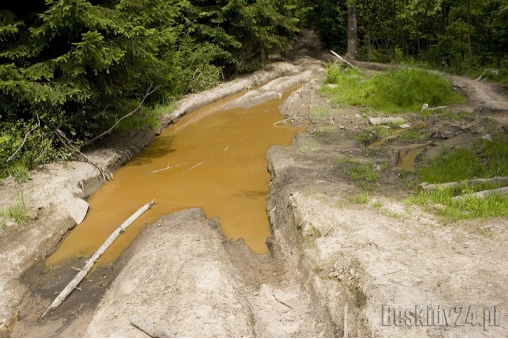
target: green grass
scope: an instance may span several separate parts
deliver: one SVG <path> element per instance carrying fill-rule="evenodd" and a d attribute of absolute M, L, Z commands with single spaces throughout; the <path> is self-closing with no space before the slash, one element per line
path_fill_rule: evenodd
<path fill-rule="evenodd" d="M 177 102 L 173 102 L 165 105 L 156 105 L 154 108 L 144 107 L 134 114 L 122 120 L 118 125 L 118 131 L 121 133 L 125 133 L 133 129 L 138 127 L 149 126 L 152 128 L 157 128 L 160 126 L 159 117 L 172 112 L 177 106 Z"/>
<path fill-rule="evenodd" d="M 508 197 L 497 194 L 490 195 L 484 198 L 468 197 L 463 200 L 453 201 L 452 198 L 457 195 L 456 190 L 452 189 L 447 189 L 443 190 L 436 190 L 429 192 L 422 191 L 416 194 L 407 201 L 413 203 L 425 206 L 428 209 L 437 206 L 437 214 L 442 216 L 447 219 L 456 220 L 492 217 L 508 217 Z M 468 193 L 474 190 L 463 190 L 464 193 Z"/>
<path fill-rule="evenodd" d="M 354 158 L 350 156 L 345 156 L 343 157 L 337 157 L 335 160 L 336 163 L 341 164 L 349 163 L 352 164 L 359 164 L 359 161 Z"/>
<path fill-rule="evenodd" d="M 313 132 L 316 137 L 323 138 L 329 138 L 332 132 L 332 128 L 330 126 L 326 126 L 321 128 L 320 128 Z"/>
<path fill-rule="evenodd" d="M 429 162 L 416 171 L 421 181 L 432 183 L 459 182 L 477 178 L 485 178 L 508 175 L 508 138 L 498 135 L 491 141 L 481 139 L 475 142 L 472 150 L 466 149 L 458 149 L 452 152 L 444 152 L 436 159 Z M 484 198 L 468 197 L 462 200 L 452 201 L 453 197 L 491 189 L 498 188 L 499 184 L 481 184 L 473 186 L 462 185 L 458 188 L 452 188 L 427 192 L 421 191 L 416 193 L 409 201 L 430 208 L 437 208 L 437 214 L 449 219 L 455 220 L 492 217 L 508 217 L 508 197 L 497 194 L 490 195 Z"/>
<path fill-rule="evenodd" d="M 318 107 L 314 106 L 310 108 L 310 113 L 309 111 L 310 116 L 315 117 L 313 118 L 321 119 L 327 115 L 331 114 L 330 113 L 328 109 L 323 107 Z"/>
<path fill-rule="evenodd" d="M 370 78 L 360 73 L 358 69 L 341 68 L 333 64 L 327 67 L 327 83 L 336 84 L 336 89 L 325 86 L 321 89 L 322 93 L 330 97 L 333 101 L 350 106 L 367 106 L 388 113 L 401 113 L 415 111 L 419 111 L 424 103 L 428 103 L 430 107 L 451 105 L 457 103 L 463 102 L 463 98 L 453 90 L 451 82 L 442 76 L 422 70 L 406 68 L 393 70 L 385 74 L 379 74 Z"/>
<path fill-rule="evenodd" d="M 417 173 L 422 182 L 437 183 L 453 182 L 477 178 L 485 178 L 497 176 L 508 176 L 508 141 L 506 137 L 501 137 L 490 141 L 481 139 L 475 142 L 473 150 L 465 149 L 460 148 L 452 152 L 444 152 L 437 158 L 417 169 Z"/>
<path fill-rule="evenodd" d="M 398 138 L 400 140 L 406 142 L 420 141 L 425 140 L 429 138 L 429 134 L 426 130 L 422 129 L 411 129 L 401 134 Z"/>
<path fill-rule="evenodd" d="M 369 196 L 370 195 L 366 192 L 362 192 L 362 193 L 352 195 L 348 195 L 348 200 L 358 204 L 367 204 Z"/>
<path fill-rule="evenodd" d="M 364 189 L 372 189 L 374 183 L 378 181 L 379 176 L 375 169 L 374 165 L 369 163 L 370 164 L 353 164 L 347 168 L 344 169 L 345 174 L 349 176 L 354 182 Z"/>
<path fill-rule="evenodd" d="M 30 213 L 29 209 L 26 205 L 25 200 L 22 193 L 20 192 L 15 203 L 5 208 L 0 209 L 0 224 L 3 229 L 5 228 L 6 220 L 10 218 L 14 219 L 18 224 L 23 225 L 27 223 L 30 217 Z"/>

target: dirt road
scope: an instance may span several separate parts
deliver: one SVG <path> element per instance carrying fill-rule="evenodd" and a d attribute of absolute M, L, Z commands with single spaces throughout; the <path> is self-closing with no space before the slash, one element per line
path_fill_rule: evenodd
<path fill-rule="evenodd" d="M 68 213 L 54 213 L 56 204 L 41 208 L 35 221 L 21 230 L 12 228 L 0 234 L 2 257 L 8 268 L 2 278 L 2 315 L 15 336 L 115 336 L 130 337 L 147 336 L 129 323 L 131 317 L 136 316 L 176 336 L 217 336 L 308 337 L 353 336 L 410 337 L 499 337 L 508 335 L 508 324 L 506 320 L 508 264 L 508 221 L 500 219 L 474 220 L 465 222 L 445 223 L 432 212 L 405 202 L 412 190 L 406 185 L 413 175 L 397 168 L 401 152 L 415 147 L 431 153 L 435 147 L 427 140 L 415 144 L 396 141 L 377 149 L 366 147 L 354 137 L 368 126 L 368 116 L 359 108 L 341 108 L 320 95 L 318 91 L 324 80 L 314 60 L 308 58 L 286 68 L 296 67 L 301 72 L 309 64 L 316 74 L 306 84 L 292 94 L 280 109 L 288 123 L 307 124 L 307 132 L 299 133 L 290 147 L 272 146 L 267 155 L 271 177 L 269 201 L 267 207 L 273 234 L 268 241 L 270 252 L 263 256 L 252 253 L 239 241 L 233 244 L 224 238 L 216 221 L 206 219 L 199 209 L 185 210 L 163 218 L 148 227 L 116 262 L 93 272 L 60 308 L 44 319 L 38 317 L 54 296 L 75 273 L 71 266 L 82 266 L 81 258 L 48 271 L 41 263 L 46 253 L 53 250 L 59 240 L 74 224 Z M 507 99 L 489 84 L 454 77 L 455 85 L 468 96 L 468 104 L 451 109 L 470 112 L 472 120 L 464 122 L 475 127 L 470 131 L 443 121 L 425 121 L 427 129 L 441 130 L 443 126 L 465 131 L 456 138 L 483 131 L 487 123 L 482 115 L 505 110 Z M 346 158 L 375 166 L 380 175 L 364 204 L 355 200 L 364 190 L 345 174 Z M 82 187 L 78 198 L 86 198 L 99 183 L 91 176 L 86 180 L 62 179 L 64 187 Z M 33 176 L 38 188 L 56 172 L 75 172 L 81 165 L 70 163 L 73 169 L 51 165 Z M 414 127 L 422 118 L 417 113 L 403 116 Z M 18 308 L 21 312 L 16 325 L 10 317 Z M 1 189 L 5 193 L 15 185 L 8 182 Z M 114 152 L 99 150 L 117 160 Z M 446 147 L 459 139 L 442 143 Z"/>

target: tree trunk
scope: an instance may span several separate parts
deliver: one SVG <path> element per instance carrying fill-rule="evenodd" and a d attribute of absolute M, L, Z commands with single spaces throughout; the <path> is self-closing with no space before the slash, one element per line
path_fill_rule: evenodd
<path fill-rule="evenodd" d="M 471 17 L 470 0 L 468 0 L 467 5 L 468 17 L 467 15 L 468 27 L 468 52 L 469 62 L 471 65 L 472 61 L 472 56 L 471 37 Z"/>
<path fill-rule="evenodd" d="M 355 2 L 351 1 L 348 5 L 347 17 L 348 25 L 348 40 L 347 55 L 349 59 L 355 60 L 357 56 L 357 24 L 356 11 L 356 7 Z"/>

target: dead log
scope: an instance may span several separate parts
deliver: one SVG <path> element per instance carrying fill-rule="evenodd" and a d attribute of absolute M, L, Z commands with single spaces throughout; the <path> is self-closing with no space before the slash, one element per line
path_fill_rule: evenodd
<path fill-rule="evenodd" d="M 345 59 L 335 52 L 331 50 L 329 51 L 340 60 L 347 64 L 348 65 L 352 68 L 355 68 L 355 66 L 350 63 Z"/>
<path fill-rule="evenodd" d="M 171 338 L 175 337 L 172 334 L 165 330 L 157 328 L 153 325 L 143 320 L 136 317 L 132 316 L 129 320 L 132 325 L 148 335 L 153 338 Z"/>
<path fill-rule="evenodd" d="M 463 184 L 467 184 L 468 186 L 472 186 L 486 183 L 499 184 L 508 185 L 508 177 L 492 177 L 494 178 L 477 179 L 473 179 L 466 182 L 452 182 L 440 184 L 432 184 L 424 183 L 420 184 L 420 188 L 424 191 L 430 191 L 438 189 L 458 188 Z"/>
<path fill-rule="evenodd" d="M 495 194 L 508 195 L 508 187 L 503 187 L 503 188 L 488 190 L 465 195 L 457 196 L 452 198 L 452 201 L 459 201 L 475 197 L 482 199 L 488 196 Z"/>
<path fill-rule="evenodd" d="M 76 276 L 64 289 L 42 315 L 43 318 L 48 312 L 53 310 L 60 306 L 63 302 L 84 278 L 99 258 L 107 249 L 121 233 L 145 212 L 150 209 L 153 204 L 155 204 L 155 200 L 154 200 L 139 209 L 128 219 L 114 231 L 97 251 L 93 255 L 87 262 L 85 266 Z"/>

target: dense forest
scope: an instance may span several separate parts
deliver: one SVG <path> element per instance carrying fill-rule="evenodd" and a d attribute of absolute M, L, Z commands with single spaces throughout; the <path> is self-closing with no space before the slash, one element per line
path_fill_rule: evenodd
<path fill-rule="evenodd" d="M 212 87 L 225 78 L 253 71 L 267 64 L 269 52 L 289 50 L 291 41 L 302 27 L 315 29 L 327 46 L 343 54 L 348 48 L 348 33 L 354 25 L 355 50 L 349 56 L 363 60 L 386 62 L 412 62 L 457 73 L 472 74 L 493 67 L 492 77 L 502 79 L 508 71 L 508 0 L 342 0 L 116 0 L 33 0 L 21 1 L 3 0 L 0 6 L 0 177 L 57 158 L 64 158 L 113 127 L 123 129 L 150 122 L 159 105 L 167 104 L 187 93 L 200 91 Z M 128 115 L 120 125 L 116 122 Z"/>

